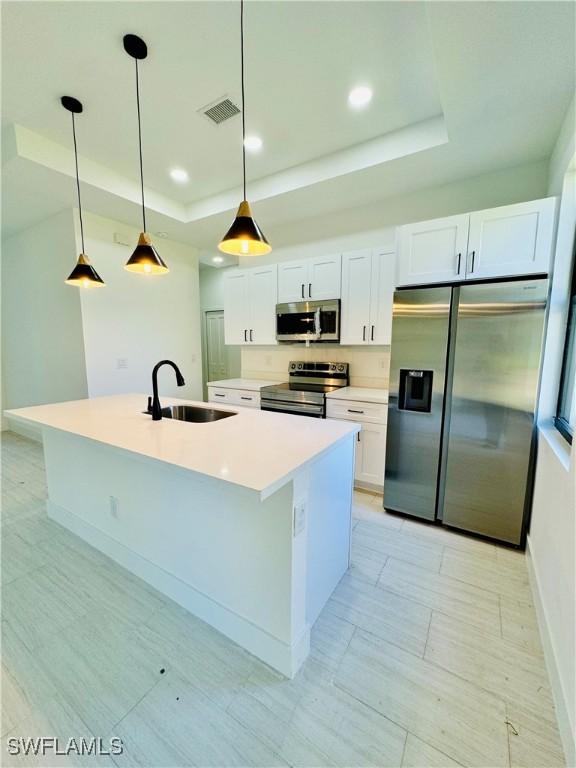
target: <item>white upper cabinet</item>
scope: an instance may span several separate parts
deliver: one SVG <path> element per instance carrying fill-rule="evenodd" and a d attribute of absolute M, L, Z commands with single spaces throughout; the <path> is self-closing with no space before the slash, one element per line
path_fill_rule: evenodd
<path fill-rule="evenodd" d="M 392 309 L 395 284 L 395 253 L 369 249 L 344 253 L 342 257 L 342 284 L 341 329 L 340 343 L 349 345 L 366 344 L 390 345 L 391 339 Z"/>
<path fill-rule="evenodd" d="M 228 270 L 224 276 L 224 325 L 225 343 L 231 345 L 244 344 L 248 337 L 247 332 L 250 323 L 249 316 L 248 291 L 248 270 Z"/>
<path fill-rule="evenodd" d="M 278 303 L 287 303 L 305 300 L 306 296 L 308 279 L 308 265 L 305 261 L 280 263 L 278 266 Z"/>
<path fill-rule="evenodd" d="M 556 198 L 548 198 L 471 213 L 468 242 L 467 278 L 474 279 L 541 273 L 549 272 L 554 225 Z"/>
<path fill-rule="evenodd" d="M 341 297 L 341 254 L 333 256 L 315 258 L 308 262 L 308 273 L 307 298 L 314 300 L 337 299 Z"/>
<path fill-rule="evenodd" d="M 469 221 L 469 213 L 430 221 L 406 225 L 399 228 L 398 247 L 398 286 L 456 281 L 465 277 Z"/>
<path fill-rule="evenodd" d="M 341 258 L 339 254 L 334 256 L 318 257 L 310 260 L 280 263 L 278 267 L 278 303 L 286 303 L 309 300 L 338 299 L 341 294 Z"/>
<path fill-rule="evenodd" d="M 224 314 L 225 344 L 236 345 L 252 344 L 269 345 L 276 344 L 275 328 L 277 295 L 277 265 L 265 265 L 257 268 L 227 270 L 224 276 Z"/>
<path fill-rule="evenodd" d="M 398 273 L 397 286 L 416 285 L 543 273 L 549 271 L 555 220 L 556 198 L 548 198 L 403 226 L 398 231 Z"/>

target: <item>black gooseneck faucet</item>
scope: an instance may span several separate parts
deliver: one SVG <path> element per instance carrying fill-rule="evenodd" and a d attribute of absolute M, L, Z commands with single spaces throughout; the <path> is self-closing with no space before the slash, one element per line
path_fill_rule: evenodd
<path fill-rule="evenodd" d="M 152 374 L 153 397 L 148 399 L 148 411 L 152 416 L 152 420 L 161 420 L 162 418 L 161 405 L 159 400 L 157 379 L 158 371 L 163 365 L 169 365 L 174 369 L 178 386 L 183 386 L 185 381 L 177 365 L 172 360 L 162 360 L 155 365 Z"/>

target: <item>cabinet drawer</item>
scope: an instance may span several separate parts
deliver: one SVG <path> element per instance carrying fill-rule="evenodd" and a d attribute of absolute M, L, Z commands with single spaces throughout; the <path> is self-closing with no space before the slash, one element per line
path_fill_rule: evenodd
<path fill-rule="evenodd" d="M 327 409 L 326 414 L 328 418 L 385 424 L 387 420 L 387 404 L 327 399 Z"/>
<path fill-rule="evenodd" d="M 231 405 L 237 405 L 245 407 L 249 407 L 260 408 L 260 393 L 257 391 L 232 389 L 216 387 L 208 387 L 208 398 L 210 403 L 223 403 Z"/>

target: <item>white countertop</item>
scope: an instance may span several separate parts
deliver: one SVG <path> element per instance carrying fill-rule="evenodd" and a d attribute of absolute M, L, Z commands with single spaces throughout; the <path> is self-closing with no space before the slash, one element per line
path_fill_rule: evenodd
<path fill-rule="evenodd" d="M 263 387 L 279 383 L 278 381 L 251 379 L 236 378 L 235 379 L 231 379 L 208 382 L 206 386 L 215 386 L 225 388 L 238 389 L 252 391 L 258 391 Z"/>
<path fill-rule="evenodd" d="M 388 404 L 388 390 L 380 388 L 373 388 L 349 386 L 332 391 L 325 396 L 330 399 L 351 400 L 384 404 Z"/>
<path fill-rule="evenodd" d="M 259 492 L 263 499 L 283 485 L 303 466 L 327 452 L 332 446 L 356 433 L 360 428 L 353 422 L 317 419 L 245 408 L 219 406 L 219 410 L 235 411 L 236 415 L 212 423 L 191 423 L 168 419 L 153 422 L 149 415 L 142 412 L 146 406 L 147 396 L 142 393 L 104 397 L 11 410 L 4 412 L 8 417 L 26 423 L 31 423 L 73 434 L 186 470 L 226 481 Z M 161 396 L 162 406 L 185 403 L 205 408 L 209 406 L 205 403 Z"/>

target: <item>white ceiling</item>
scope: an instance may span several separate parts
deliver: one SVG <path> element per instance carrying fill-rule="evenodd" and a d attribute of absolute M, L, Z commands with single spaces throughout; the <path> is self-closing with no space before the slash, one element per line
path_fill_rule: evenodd
<path fill-rule="evenodd" d="M 291 220 L 367 204 L 413 189 L 549 157 L 574 88 L 574 4 L 566 2 L 285 2 L 247 2 L 245 13 L 246 39 L 247 129 L 264 139 L 263 151 L 248 156 L 249 198 L 257 201 L 257 218 L 266 233 Z M 84 198 L 89 209 L 138 225 L 138 176 L 133 63 L 122 49 L 122 35 L 134 31 L 148 42 L 150 56 L 141 64 L 144 158 L 151 226 L 211 252 L 231 217 L 241 181 L 239 116 L 220 126 L 212 126 L 197 110 L 224 95 L 239 99 L 239 2 L 6 2 L 2 3 L 2 111 L 4 142 L 4 231 L 11 233 L 74 203 L 70 146 L 70 119 L 58 103 L 64 93 L 80 98 L 86 107 L 77 124 Z M 375 89 L 370 107 L 356 113 L 347 107 L 348 90 L 361 82 Z M 167 175 L 170 167 L 187 168 L 191 183 L 177 186 Z M 27 138 L 13 145 L 14 130 Z"/>

